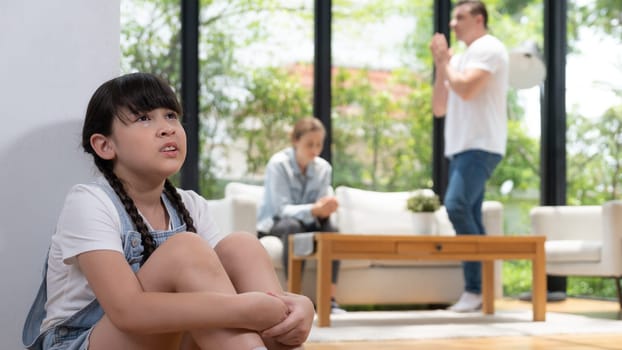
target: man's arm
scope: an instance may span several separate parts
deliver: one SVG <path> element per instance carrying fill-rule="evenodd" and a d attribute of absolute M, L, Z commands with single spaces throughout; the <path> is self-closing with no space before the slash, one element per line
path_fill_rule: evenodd
<path fill-rule="evenodd" d="M 447 102 L 448 96 L 448 89 L 446 83 L 445 73 L 438 73 L 444 70 L 437 67 L 437 72 L 435 78 L 432 95 L 432 107 L 433 115 L 438 118 L 443 117 L 446 113 Z"/>
<path fill-rule="evenodd" d="M 435 117 L 445 117 L 448 97 L 448 87 L 445 80 L 447 79 L 445 66 L 450 61 L 451 53 L 448 47 L 447 41 L 444 35 L 437 32 L 432 38 L 429 46 L 433 56 L 436 69 L 435 74 L 435 78 L 432 95 L 432 110 Z"/>
<path fill-rule="evenodd" d="M 448 64 L 446 64 L 444 69 L 449 87 L 460 97 L 465 100 L 469 100 L 477 96 L 488 82 L 492 73 L 485 70 L 475 68 L 469 69 L 462 73 L 457 71 Z"/>
<path fill-rule="evenodd" d="M 491 73 L 485 70 L 476 68 L 467 69 L 465 72 L 459 72 L 449 64 L 452 54 L 444 35 L 437 33 L 433 36 L 430 46 L 436 68 L 436 73 L 433 94 L 432 106 L 434 115 L 438 117 L 445 114 L 448 95 L 448 89 L 450 89 L 463 99 L 468 100 L 473 98 L 479 94 L 490 78 Z"/>

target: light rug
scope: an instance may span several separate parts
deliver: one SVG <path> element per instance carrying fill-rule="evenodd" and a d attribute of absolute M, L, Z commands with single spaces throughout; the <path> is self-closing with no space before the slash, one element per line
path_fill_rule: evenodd
<path fill-rule="evenodd" d="M 530 336 L 556 334 L 607 333 L 622 333 L 622 321 L 592 318 L 584 316 L 550 312 L 546 312 L 546 322 L 533 322 L 531 311 L 516 310 L 506 311 L 498 311 L 493 315 L 484 315 L 480 312 L 466 313 L 459 313 L 443 310 L 434 310 L 430 311 L 376 311 L 354 312 L 331 315 L 331 327 L 318 327 L 315 322 L 307 342 L 363 341 L 421 339 L 456 338 L 511 336 Z"/>

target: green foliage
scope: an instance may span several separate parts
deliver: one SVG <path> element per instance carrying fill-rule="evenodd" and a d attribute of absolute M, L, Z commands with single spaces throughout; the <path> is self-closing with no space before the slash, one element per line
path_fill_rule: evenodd
<path fill-rule="evenodd" d="M 439 209 L 441 205 L 439 197 L 431 190 L 428 189 L 424 190 L 417 190 L 413 191 L 411 196 L 407 200 L 407 209 L 413 212 L 434 212 Z"/>
<path fill-rule="evenodd" d="M 504 261 L 502 265 L 503 296 L 517 296 L 520 294 L 531 290 L 532 270 L 531 265 L 531 261 L 525 260 L 512 260 L 508 261 Z"/>
<path fill-rule="evenodd" d="M 507 150 L 506 154 L 501 162 L 495 170 L 488 184 L 491 195 L 497 195 L 501 184 L 506 181 L 512 181 L 514 190 L 523 192 L 532 189 L 538 188 L 540 180 L 539 175 L 539 140 L 527 134 L 524 123 L 514 120 L 508 120 L 508 131 Z"/>
<path fill-rule="evenodd" d="M 253 71 L 247 88 L 251 96 L 243 108 L 234 113 L 231 125 L 228 131 L 232 138 L 245 140 L 245 154 L 247 161 L 248 175 L 260 175 L 271 155 L 275 152 L 291 144 L 289 134 L 291 128 L 299 118 L 312 115 L 311 104 L 311 93 L 309 89 L 303 87 L 297 77 L 293 76 L 286 69 L 276 68 L 266 68 Z"/>
<path fill-rule="evenodd" d="M 567 291 L 568 295 L 575 296 L 586 296 L 600 298 L 617 299 L 617 293 L 615 285 L 615 281 L 613 278 L 591 277 L 569 277 Z"/>
<path fill-rule="evenodd" d="M 622 2 L 619 0 L 591 0 L 593 1 L 575 2 L 569 2 L 568 26 L 569 32 L 573 41 L 579 39 L 580 34 L 579 29 L 583 27 L 596 29 L 601 35 L 622 42 Z"/>
<path fill-rule="evenodd" d="M 493 3 L 486 2 L 489 13 L 489 29 L 490 33 L 496 36 L 510 49 L 518 46 L 522 43 L 528 40 L 535 41 L 541 49 L 543 46 L 543 20 L 543 5 L 541 1 L 536 1 L 532 0 L 524 1 L 505 0 L 503 1 L 496 1 Z"/>
<path fill-rule="evenodd" d="M 379 190 L 394 190 L 412 188 L 414 184 L 425 188 L 429 181 L 422 180 L 430 176 L 428 172 L 431 159 L 431 136 L 429 132 L 431 124 L 431 112 L 426 119 L 418 114 L 413 117 L 409 112 L 415 94 L 419 103 L 422 96 L 430 96 L 429 83 L 424 87 L 418 82 L 399 71 L 387 72 L 374 72 L 364 69 L 338 69 L 334 79 L 333 88 L 334 164 L 349 164 L 334 170 L 334 184 Z M 372 75 L 382 82 L 372 85 Z M 426 104 L 422 111 L 429 111 L 430 107 Z M 415 143 L 424 146 L 415 148 Z"/>
<path fill-rule="evenodd" d="M 615 281 L 613 278 L 599 277 L 576 277 L 570 276 L 567 282 L 567 295 L 576 297 L 587 296 L 594 298 L 617 299 L 617 293 L 615 285 Z M 512 297 L 531 290 L 532 273 L 531 262 L 526 260 L 513 260 L 509 261 L 504 261 L 502 267 L 503 291 L 503 295 Z"/>
<path fill-rule="evenodd" d="M 181 87 L 180 83 L 180 23 L 178 19 L 180 15 L 180 7 L 177 1 L 152 0 L 132 1 L 122 1 L 121 49 L 122 53 L 121 68 L 123 72 L 137 71 L 154 73 L 166 79 L 179 91 Z M 138 13 L 144 16 L 132 16 Z"/>
<path fill-rule="evenodd" d="M 622 198 L 620 187 L 622 183 L 622 128 L 622 104 L 608 109 L 601 118 L 589 119 L 576 114 L 569 114 L 567 135 L 568 153 L 568 204 L 601 204 L 606 201 Z"/>

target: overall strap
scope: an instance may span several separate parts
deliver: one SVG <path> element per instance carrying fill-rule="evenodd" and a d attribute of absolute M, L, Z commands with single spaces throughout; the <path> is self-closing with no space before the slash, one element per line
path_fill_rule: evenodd
<path fill-rule="evenodd" d="M 121 228 L 122 232 L 127 232 L 134 229 L 134 225 L 121 200 L 114 190 L 107 182 L 101 183 L 98 182 L 97 184 L 109 197 L 117 210 L 121 223 Z"/>
<path fill-rule="evenodd" d="M 22 334 L 22 343 L 30 349 L 33 348 L 37 348 L 41 346 L 42 337 L 39 337 L 42 323 L 46 316 L 45 305 L 47 301 L 47 271 L 49 252 L 49 248 L 46 254 L 42 275 L 42 281 L 34 301 L 31 306 L 24 324 Z"/>

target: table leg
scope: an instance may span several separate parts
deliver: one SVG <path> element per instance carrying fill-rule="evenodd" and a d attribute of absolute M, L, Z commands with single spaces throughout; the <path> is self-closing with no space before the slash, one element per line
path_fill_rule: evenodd
<path fill-rule="evenodd" d="M 544 248 L 544 244 L 542 241 L 541 244 L 537 244 L 535 257 L 532 261 L 532 295 L 533 317 L 533 321 L 545 321 L 546 303 L 546 292 L 547 288 L 546 283 L 546 261 Z"/>
<path fill-rule="evenodd" d="M 331 279 L 332 275 L 331 264 L 332 260 L 331 241 L 319 239 L 317 242 L 317 268 L 316 291 L 317 296 L 316 305 L 318 317 L 318 327 L 325 327 L 330 326 L 330 308 L 331 286 Z"/>
<path fill-rule="evenodd" d="M 289 252 L 288 259 L 288 291 L 294 293 L 300 294 L 303 291 L 301 286 L 302 280 L 301 276 L 302 274 L 302 260 L 294 255 L 293 242 L 293 235 L 290 235 L 288 248 Z"/>
<path fill-rule="evenodd" d="M 494 290 L 494 260 L 487 260 L 482 262 L 482 312 L 485 314 L 494 314 L 494 297 L 495 299 Z"/>

